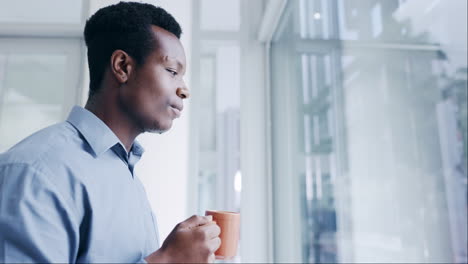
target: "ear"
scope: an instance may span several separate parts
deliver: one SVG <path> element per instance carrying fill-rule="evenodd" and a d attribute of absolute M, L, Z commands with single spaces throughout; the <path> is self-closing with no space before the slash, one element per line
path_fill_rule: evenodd
<path fill-rule="evenodd" d="M 116 50 L 112 53 L 111 58 L 111 71 L 114 76 L 118 82 L 122 84 L 127 82 L 134 68 L 134 59 L 128 55 L 125 51 L 120 50 Z"/>

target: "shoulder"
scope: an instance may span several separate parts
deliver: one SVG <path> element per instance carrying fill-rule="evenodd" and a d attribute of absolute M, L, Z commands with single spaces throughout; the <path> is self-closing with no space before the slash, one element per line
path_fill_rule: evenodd
<path fill-rule="evenodd" d="M 76 209 L 76 205 L 70 205 L 80 201 L 73 201 L 75 197 L 80 197 L 84 189 L 83 181 L 73 169 L 67 161 L 71 159 L 79 153 L 87 153 L 83 148 L 83 141 L 80 135 L 72 125 L 67 122 L 62 122 L 39 131 L 26 138 L 14 146 L 6 152 L 0 155 L 0 189 L 10 188 L 15 185 L 14 189 L 26 191 L 27 190 L 35 192 L 47 189 L 47 193 L 53 193 L 59 197 L 68 204 Z"/>
<path fill-rule="evenodd" d="M 75 152 L 79 150 L 83 150 L 83 142 L 77 130 L 68 122 L 61 122 L 38 131 L 24 139 L 4 153 L 0 155 L 0 167 L 9 164 L 26 164 L 40 171 L 48 164 L 56 164 L 66 155 Z"/>
<path fill-rule="evenodd" d="M 6 152 L 0 155 L 0 178 L 4 176 L 1 171 L 1 167 L 27 167 L 29 171 L 33 171 L 42 177 L 46 177 L 55 184 L 63 188 L 72 185 L 79 184 L 82 180 L 81 173 L 78 172 L 80 168 L 91 156 L 88 145 L 84 140 L 79 132 L 68 122 L 62 122 L 39 131 L 26 138 L 14 146 Z"/>

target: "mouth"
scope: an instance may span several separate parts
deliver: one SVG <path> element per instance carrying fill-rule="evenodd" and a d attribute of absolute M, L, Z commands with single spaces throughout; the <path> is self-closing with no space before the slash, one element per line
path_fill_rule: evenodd
<path fill-rule="evenodd" d="M 179 118 L 181 114 L 182 109 L 178 107 L 174 106 L 170 106 L 171 109 L 175 116 L 175 118 Z"/>

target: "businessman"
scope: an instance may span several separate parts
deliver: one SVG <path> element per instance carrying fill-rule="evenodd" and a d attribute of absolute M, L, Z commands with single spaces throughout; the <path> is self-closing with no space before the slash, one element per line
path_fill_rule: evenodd
<path fill-rule="evenodd" d="M 186 58 L 180 41 L 181 29 L 176 20 L 163 9 L 147 4 L 131 2 L 120 3 L 100 9 L 86 23 L 84 34 L 87 47 L 90 76 L 90 93 L 85 107 L 74 106 L 66 121 L 39 131 L 25 139 L 0 156 L 0 262 L 44 262 L 51 263 L 102 262 L 136 263 L 181 262 L 214 262 L 214 251 L 220 246 L 220 229 L 209 217 L 193 216 L 176 226 L 160 247 L 156 219 L 150 208 L 144 188 L 133 170 L 144 151 L 135 139 L 139 134 L 146 132 L 161 133 L 170 129 L 174 119 L 179 117 L 183 109 L 183 100 L 189 97 L 189 92 L 183 79 L 186 69 Z"/>

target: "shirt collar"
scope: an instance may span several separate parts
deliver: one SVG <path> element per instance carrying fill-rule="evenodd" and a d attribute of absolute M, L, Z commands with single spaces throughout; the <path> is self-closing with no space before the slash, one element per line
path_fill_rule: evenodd
<path fill-rule="evenodd" d="M 145 150 L 144 149 L 140 143 L 136 140 L 135 140 L 133 144 L 131 149 L 131 153 L 137 156 L 141 157 Z"/>
<path fill-rule="evenodd" d="M 100 119 L 87 109 L 78 106 L 74 106 L 69 115 L 67 121 L 71 124 L 81 133 L 92 149 L 97 157 L 119 143 L 125 150 L 124 146 L 111 129 Z M 144 151 L 143 147 L 135 140 L 131 149 L 131 153 L 141 157 Z"/>

